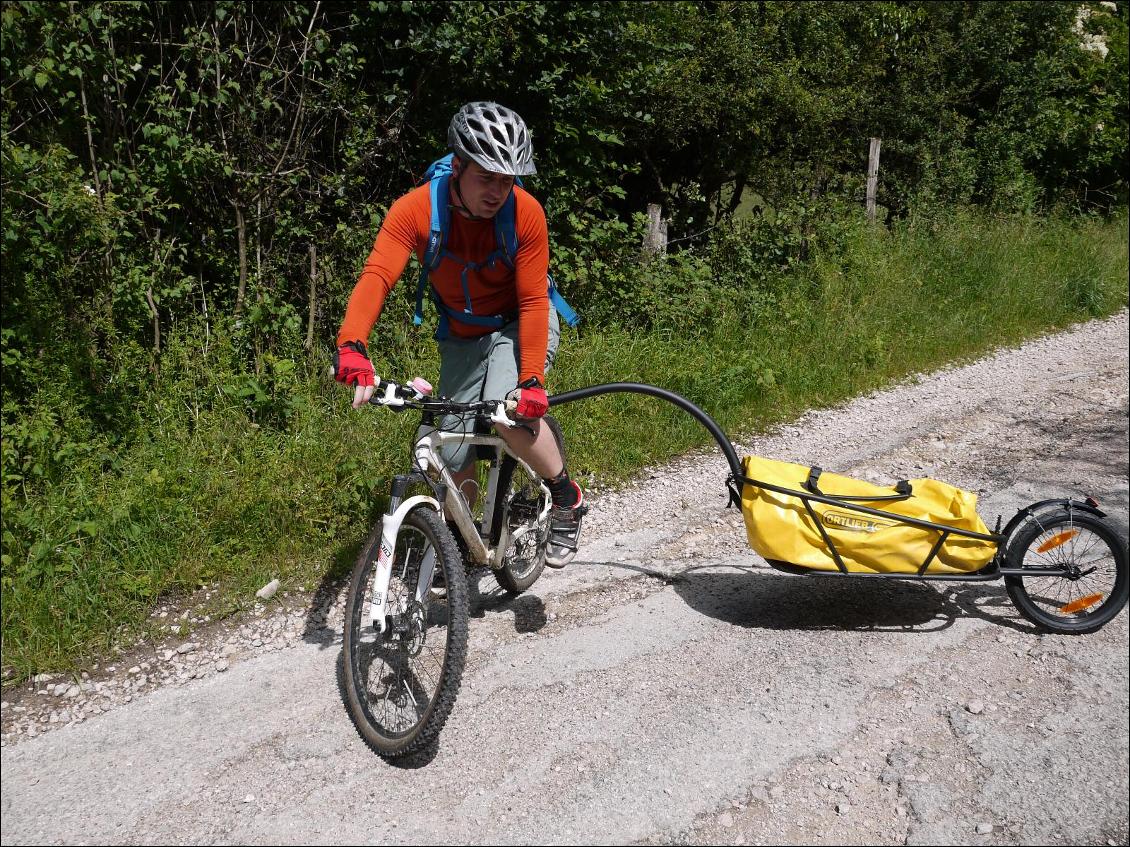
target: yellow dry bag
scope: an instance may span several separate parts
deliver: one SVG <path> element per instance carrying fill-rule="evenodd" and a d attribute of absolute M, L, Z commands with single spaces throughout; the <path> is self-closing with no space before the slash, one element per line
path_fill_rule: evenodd
<path fill-rule="evenodd" d="M 997 551 L 997 542 L 907 523 L 904 518 L 922 520 L 958 530 L 988 535 L 988 531 L 976 511 L 976 495 L 932 479 L 905 480 L 889 488 L 795 464 L 752 456 L 743 459 L 744 481 L 741 499 L 748 539 L 754 550 L 768 560 L 814 570 L 841 571 L 836 554 L 848 573 L 916 573 L 926 564 L 925 574 L 970 573 L 987 565 Z M 834 506 L 802 495 L 812 494 L 839 500 Z M 762 486 L 759 482 L 796 492 L 788 495 Z M 884 513 L 877 516 L 851 507 L 860 506 Z"/>

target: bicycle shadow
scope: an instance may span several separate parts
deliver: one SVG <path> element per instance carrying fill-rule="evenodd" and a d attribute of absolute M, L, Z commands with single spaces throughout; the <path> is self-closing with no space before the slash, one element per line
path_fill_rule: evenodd
<path fill-rule="evenodd" d="M 641 568 L 631 568 L 666 582 L 694 611 L 735 626 L 774 630 L 813 630 L 896 631 L 925 634 L 950 628 L 959 617 L 971 617 L 1028 634 L 1039 631 L 1016 613 L 1001 583 L 977 583 L 919 582 L 889 579 L 793 576 L 755 567 L 707 565 L 689 568 L 677 573 L 660 573 Z"/>
<path fill-rule="evenodd" d="M 548 622 L 546 607 L 541 597 L 531 592 L 513 596 L 500 587 L 488 569 L 479 568 L 468 572 L 468 595 L 470 618 L 483 620 L 488 612 L 513 612 L 515 631 L 521 634 L 539 632 Z"/>
<path fill-rule="evenodd" d="M 302 637 L 304 642 L 325 649 L 341 644 L 342 622 L 335 613 L 342 610 L 353 566 L 364 542 L 358 541 L 352 544 L 342 546 L 335 552 L 308 604 Z"/>

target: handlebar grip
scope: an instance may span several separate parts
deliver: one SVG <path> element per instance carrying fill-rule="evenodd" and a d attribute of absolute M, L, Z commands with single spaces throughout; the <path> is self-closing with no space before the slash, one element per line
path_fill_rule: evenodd
<path fill-rule="evenodd" d="M 375 376 L 374 387 L 374 392 L 367 402 L 371 405 L 381 405 L 381 402 L 384 398 L 384 393 L 387 387 L 392 383 Z"/>

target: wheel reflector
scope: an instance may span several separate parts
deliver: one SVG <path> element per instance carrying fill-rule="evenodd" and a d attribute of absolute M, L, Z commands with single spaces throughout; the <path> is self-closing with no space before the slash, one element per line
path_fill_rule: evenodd
<path fill-rule="evenodd" d="M 1062 613 L 1067 614 L 1080 611 L 1089 607 L 1099 602 L 1103 599 L 1104 594 L 1094 594 L 1085 596 L 1066 604 L 1058 609 Z"/>
<path fill-rule="evenodd" d="M 1062 545 L 1079 534 L 1079 530 L 1072 529 L 1059 532 L 1051 537 L 1037 548 L 1037 553 L 1045 553 L 1053 549 Z"/>

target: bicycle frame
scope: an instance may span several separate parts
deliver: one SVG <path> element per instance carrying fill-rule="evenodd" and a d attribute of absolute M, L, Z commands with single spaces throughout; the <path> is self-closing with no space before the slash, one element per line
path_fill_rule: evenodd
<path fill-rule="evenodd" d="M 503 493 L 498 491 L 500 466 L 503 453 L 512 457 L 532 479 L 541 479 L 530 466 L 510 450 L 499 435 L 457 433 L 432 430 L 417 441 L 415 452 L 416 465 L 425 476 L 429 476 L 429 471 L 434 468 L 446 490 L 440 515 L 454 522 L 472 557 L 478 563 L 494 569 L 500 568 L 506 551 L 511 543 L 520 539 L 529 529 L 511 535 L 504 513 L 497 544 L 489 545 L 483 540 L 491 538 L 495 528 L 493 524 L 497 499 Z M 481 531 L 477 529 L 468 503 L 455 484 L 450 470 L 442 459 L 440 449 L 444 445 L 486 446 L 493 449 L 483 507 L 483 519 Z M 550 491 L 542 482 L 541 487 L 547 498 L 539 519 L 546 519 L 550 508 Z"/>
<path fill-rule="evenodd" d="M 497 543 L 492 545 L 483 540 L 493 537 L 497 498 L 505 493 L 498 490 L 502 455 L 509 455 L 524 469 L 531 479 L 541 479 L 528 464 L 511 451 L 502 437 L 496 434 L 470 434 L 432 429 L 417 440 L 414 451 L 416 467 L 413 473 L 395 477 L 388 508 L 382 519 L 382 528 L 370 610 L 370 622 L 382 634 L 388 629 L 391 617 L 387 605 L 388 588 L 393 569 L 396 539 L 406 516 L 412 509 L 425 505 L 436 510 L 444 521 L 451 519 L 459 531 L 472 558 L 479 564 L 495 569 L 501 569 L 507 548 L 531 530 L 526 526 L 511 534 L 506 512 L 502 514 Z M 443 445 L 488 447 L 493 450 L 484 501 L 482 531 L 477 528 L 468 502 L 456 485 L 452 473 L 443 460 L 440 449 Z M 422 605 L 432 580 L 435 557 L 433 549 L 422 560 L 414 601 Z M 435 497 L 419 495 L 403 499 L 409 483 L 414 480 L 423 481 L 434 491 Z M 549 488 L 542 481 L 540 486 L 545 496 L 545 504 L 538 521 L 546 520 L 551 506 Z M 498 425 L 514 426 L 499 408 L 490 418 Z M 395 616 L 403 615 L 407 608 L 392 610 Z"/>

